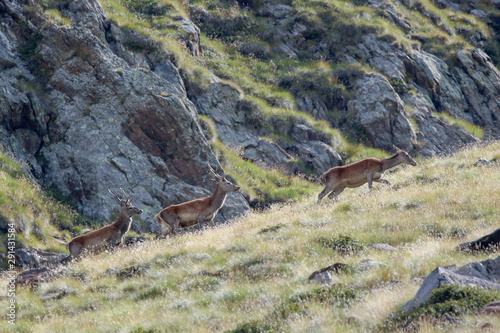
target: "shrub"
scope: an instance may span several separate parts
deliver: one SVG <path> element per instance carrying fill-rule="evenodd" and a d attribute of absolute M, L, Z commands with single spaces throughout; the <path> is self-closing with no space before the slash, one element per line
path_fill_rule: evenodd
<path fill-rule="evenodd" d="M 328 238 L 326 237 L 322 237 L 318 238 L 317 242 L 325 247 L 332 248 L 337 251 L 345 254 L 350 253 L 354 253 L 359 252 L 365 249 L 365 243 L 358 240 L 348 235 L 342 235 L 342 234 L 337 237 L 332 237 Z"/>

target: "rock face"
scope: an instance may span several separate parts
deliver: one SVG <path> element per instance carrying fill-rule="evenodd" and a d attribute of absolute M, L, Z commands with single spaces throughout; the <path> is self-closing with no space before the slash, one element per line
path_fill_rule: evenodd
<path fill-rule="evenodd" d="M 372 146 L 378 147 L 387 150 L 391 150 L 393 145 L 395 145 L 406 151 L 412 151 L 414 147 L 412 143 L 416 137 L 408 119 L 403 102 L 390 84 L 387 79 L 380 75 L 370 75 L 358 81 L 354 90 L 355 95 L 360 97 L 352 100 L 348 103 L 348 111 L 354 114 L 352 121 L 364 129 L 364 134 L 367 138 Z"/>
<path fill-rule="evenodd" d="M 48 266 L 54 266 L 59 264 L 61 260 L 67 257 L 69 255 L 62 253 L 54 253 L 33 248 L 31 249 L 16 249 L 15 253 L 16 263 L 17 266 L 25 268 L 40 268 Z"/>
<path fill-rule="evenodd" d="M 473 251 L 471 252 L 480 251 L 493 251 L 498 250 L 500 243 L 500 228 L 490 234 L 482 237 L 476 240 L 460 244 L 457 248 L 463 251 Z"/>
<path fill-rule="evenodd" d="M 410 311 L 419 305 L 427 301 L 433 290 L 440 288 L 447 284 L 457 284 L 461 286 L 473 286 L 490 289 L 500 290 L 500 257 L 494 260 L 489 259 L 481 262 L 476 262 L 470 263 L 459 268 L 455 266 L 441 267 L 436 268 L 424 281 L 421 287 L 417 292 L 414 299 L 411 300 L 403 306 L 402 311 L 406 312 Z"/>
<path fill-rule="evenodd" d="M 0 85 L 0 142 L 26 163 L 28 170 L 46 184 L 71 197 L 77 208 L 91 218 L 107 220 L 117 208 L 113 198 L 107 194 L 108 187 L 114 191 L 121 187 L 135 196 L 135 205 L 144 209 L 147 230 L 155 230 L 153 217 L 162 207 L 209 194 L 216 188 L 209 174 L 208 163 L 221 170 L 214 154 L 199 127 L 196 108 L 187 98 L 184 85 L 177 70 L 170 61 L 168 54 L 152 41 L 123 31 L 106 18 L 98 2 L 91 0 L 71 1 L 63 14 L 72 21 L 72 27 L 50 23 L 39 8 L 28 11 L 14 2 L 2 2 L 0 6 L 3 13 L 0 31 L 0 63 L 2 67 Z M 249 206 L 241 194 L 231 194 L 217 219 L 227 219 L 248 210 Z M 126 48 L 129 39 L 134 39 L 136 48 Z M 193 53 L 198 52 L 193 44 Z"/>
<path fill-rule="evenodd" d="M 342 160 L 338 153 L 334 150 L 330 139 L 296 119 L 293 123 L 277 120 L 272 124 L 279 128 L 277 132 L 290 135 L 294 142 L 272 142 L 261 137 L 267 134 L 272 134 L 257 124 L 260 110 L 258 106 L 245 100 L 241 92 L 232 85 L 222 82 L 214 76 L 214 80 L 208 89 L 192 98 L 199 112 L 210 117 L 214 121 L 219 139 L 232 148 L 241 150 L 241 156 L 253 162 L 268 167 L 278 168 L 287 173 L 305 172 L 305 168 L 319 175 L 328 169 L 334 166 L 342 165 Z M 303 162 L 301 164 L 297 163 L 297 159 Z"/>
<path fill-rule="evenodd" d="M 43 268 L 33 269 L 25 271 L 20 274 L 16 277 L 15 284 L 17 286 L 26 286 L 35 287 L 40 283 L 49 281 L 57 276 L 58 272 L 45 267 Z"/>
<path fill-rule="evenodd" d="M 374 147 L 389 149 L 393 144 L 407 150 L 413 150 L 424 156 L 449 153 L 460 147 L 477 142 L 476 138 L 462 129 L 434 116 L 435 112 L 445 113 L 484 128 L 485 138 L 500 138 L 499 123 L 500 101 L 497 97 L 500 84 L 499 72 L 486 53 L 481 50 L 487 46 L 487 37 L 479 32 L 471 33 L 468 40 L 476 49 L 461 50 L 454 54 L 454 62 L 446 61 L 413 45 L 412 51 L 404 51 L 393 43 L 372 33 L 362 33 L 352 44 L 338 52 L 334 52 L 335 47 L 330 47 L 332 33 L 318 23 L 310 14 L 288 5 L 265 2 L 254 14 L 263 19 L 259 23 L 253 22 L 248 24 L 265 25 L 267 29 L 258 36 L 262 42 L 260 48 L 262 52 L 247 52 L 266 59 L 283 56 L 296 59 L 334 59 L 336 63 L 364 64 L 379 74 L 361 74 L 350 88 L 352 95 L 349 101 L 336 100 L 319 93 L 321 82 L 312 82 L 318 87 L 307 93 L 299 90 L 294 92 L 297 108 L 319 119 L 330 120 L 332 111 L 338 111 L 342 114 L 347 114 L 347 127 L 352 131 L 351 135 Z M 395 6 L 414 6 L 405 2 L 393 5 L 382 1 L 370 1 L 367 5 L 411 36 L 412 26 Z M 198 7 L 192 9 L 193 21 L 210 28 L 210 23 L 223 19 Z M 474 5 L 454 4 L 450 9 L 465 11 L 488 23 L 489 17 L 473 9 Z M 254 41 L 240 48 L 258 50 Z M 250 155 L 255 157 L 255 150 L 261 150 L 258 144 L 252 144 Z M 316 1 L 314 6 L 325 9 L 329 6 Z M 281 155 L 277 162 L 281 163 L 287 157 Z M 423 13 L 431 18 L 433 13 Z M 262 145 L 262 155 L 266 152 Z"/>

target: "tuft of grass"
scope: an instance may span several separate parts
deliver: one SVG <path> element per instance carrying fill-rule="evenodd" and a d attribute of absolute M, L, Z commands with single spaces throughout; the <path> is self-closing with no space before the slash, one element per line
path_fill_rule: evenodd
<path fill-rule="evenodd" d="M 470 123 L 464 120 L 452 117 L 451 115 L 441 112 L 434 112 L 433 114 L 449 123 L 453 126 L 458 127 L 464 130 L 470 134 L 480 139 L 482 139 L 484 135 L 484 129 L 476 125 Z"/>
<path fill-rule="evenodd" d="M 63 16 L 63 15 L 59 10 L 55 9 L 49 9 L 45 10 L 45 15 L 54 23 L 63 26 L 72 27 L 73 25 L 73 21 L 72 23 L 71 18 Z"/>
<path fill-rule="evenodd" d="M 342 235 L 342 234 L 337 237 L 323 237 L 318 238 L 317 242 L 324 247 L 331 248 L 341 253 L 346 254 L 356 253 L 364 250 L 365 246 L 364 242 L 358 240 L 348 235 Z"/>
<path fill-rule="evenodd" d="M 0 215 L 0 220 L 5 221 L 5 224 L 14 224 L 16 231 L 16 247 L 29 246 L 48 249 L 59 252 L 65 252 L 64 246 L 53 239 L 51 235 L 58 234 L 61 229 L 71 230 L 79 215 L 70 207 L 51 197 L 30 179 L 26 177 L 20 163 L 0 151 L 0 201 L 2 208 Z M 7 235 L 3 232 L 0 236 L 1 245 L 0 254 L 4 255 Z M 7 261 L 2 261 L 1 267 L 5 269 Z M 69 238 L 69 232 L 67 231 L 62 234 Z"/>

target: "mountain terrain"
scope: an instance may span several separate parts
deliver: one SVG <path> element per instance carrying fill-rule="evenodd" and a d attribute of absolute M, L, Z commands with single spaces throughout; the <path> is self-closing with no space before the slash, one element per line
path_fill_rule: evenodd
<path fill-rule="evenodd" d="M 115 205 L 107 190 L 122 187 L 134 195 L 146 211 L 134 230 L 157 231 L 152 217 L 162 207 L 211 193 L 215 185 L 210 176 L 208 163 L 222 172 L 220 161 L 233 179 L 245 185 L 242 194 L 230 195 L 218 218 L 220 222 L 273 202 L 296 198 L 306 192 L 286 189 L 311 186 L 301 180 L 289 180 L 290 175 L 305 175 L 313 180 L 330 167 L 373 155 L 383 157 L 395 146 L 422 157 L 450 153 L 462 146 L 482 140 L 499 139 L 499 73 L 495 65 L 500 51 L 497 38 L 499 10 L 495 1 L 458 2 L 444 1 L 134 1 L 1 1 L 1 105 L 0 138 L 4 152 L 20 160 L 27 175 L 71 202 L 86 218 L 108 221 Z M 271 182 L 273 190 L 265 188 Z"/>
<path fill-rule="evenodd" d="M 9 225 L 15 225 L 17 271 L 51 266 L 56 274 L 35 288 L 19 288 L 17 331 L 241 331 L 365 331 L 414 329 L 424 331 L 442 330 L 443 317 L 427 317 L 415 327 L 407 325 L 424 311 L 439 313 L 435 308 L 421 308 L 407 315 L 399 311 L 413 297 L 422 281 L 436 266 L 462 265 L 496 258 L 494 254 L 457 252 L 457 245 L 495 231 L 499 204 L 498 183 L 500 88 L 500 2 L 495 0 L 456 1 L 440 0 L 367 1 L 239 0 L 46 0 L 42 1 L 0 0 L 0 240 L 7 245 Z M 321 188 L 319 176 L 329 168 L 369 157 L 387 158 L 394 152 L 393 145 L 405 150 L 420 163 L 415 167 L 398 167 L 386 175 L 393 185 L 393 192 L 377 184 L 371 196 L 365 187 L 343 192 L 338 202 L 314 203 Z M 153 216 L 164 207 L 211 194 L 215 187 L 210 166 L 242 188 L 230 194 L 216 218 L 217 227 L 160 241 L 152 240 L 159 227 Z M 124 249 L 85 258 L 66 267 L 55 265 L 68 252 L 53 236 L 66 241 L 112 222 L 119 214 L 119 206 L 108 190 L 119 193 L 121 188 L 133 197 L 132 203 L 145 211 L 135 218 Z M 452 303 L 461 316 L 451 329 L 465 332 L 487 324 L 500 328 L 497 318 L 476 316 L 479 305 L 466 311 Z M 307 278 L 315 271 L 328 266 L 329 279 L 322 287 Z M 8 248 L 0 248 L 1 269 L 7 269 Z M 474 294 L 476 305 L 496 295 L 493 291 L 486 296 Z M 385 252 L 371 245 L 381 243 L 394 248 Z M 483 167 L 475 162 L 482 157 L 488 163 Z"/>

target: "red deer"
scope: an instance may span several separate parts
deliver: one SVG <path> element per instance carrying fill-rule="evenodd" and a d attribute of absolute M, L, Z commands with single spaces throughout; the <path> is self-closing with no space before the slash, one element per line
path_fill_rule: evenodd
<path fill-rule="evenodd" d="M 356 188 L 368 182 L 369 189 L 372 190 L 372 182 L 380 182 L 392 186 L 387 180 L 381 178 L 386 170 L 394 167 L 402 163 L 404 163 L 416 166 L 417 164 L 409 155 L 408 153 L 394 146 L 397 154 L 389 159 L 368 158 L 354 163 L 343 166 L 334 167 L 328 170 L 321 176 L 321 180 L 325 183 L 325 188 L 318 196 L 318 205 L 327 193 L 331 193 L 327 196 L 331 199 L 337 197 L 346 187 L 351 188 Z"/>
<path fill-rule="evenodd" d="M 125 234 L 129 231 L 132 221 L 133 216 L 141 214 L 143 210 L 135 207 L 131 203 L 131 198 L 125 194 L 124 190 L 120 188 L 123 195 L 123 200 L 114 194 L 108 189 L 109 193 L 118 200 L 122 207 L 121 213 L 116 221 L 111 224 L 94 231 L 88 233 L 74 238 L 65 245 L 70 250 L 70 255 L 61 261 L 63 263 L 76 257 L 85 249 L 91 249 L 101 247 L 107 245 L 113 250 L 115 245 L 119 244 L 123 247 Z"/>
<path fill-rule="evenodd" d="M 168 231 L 174 236 L 178 227 L 183 228 L 189 227 L 198 224 L 199 228 L 202 228 L 204 222 L 209 222 L 213 227 L 213 219 L 219 210 L 224 204 L 228 192 L 238 191 L 240 188 L 229 181 L 224 177 L 218 175 L 209 165 L 210 171 L 214 174 L 217 184 L 214 192 L 211 196 L 198 199 L 167 207 L 160 211 L 155 217 L 156 221 L 161 225 L 161 230 L 157 237 L 158 238 L 164 237 Z"/>

